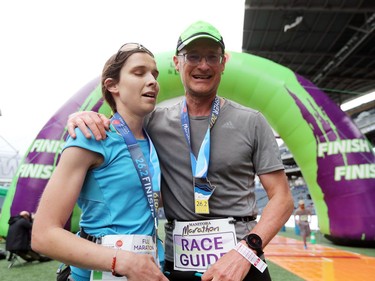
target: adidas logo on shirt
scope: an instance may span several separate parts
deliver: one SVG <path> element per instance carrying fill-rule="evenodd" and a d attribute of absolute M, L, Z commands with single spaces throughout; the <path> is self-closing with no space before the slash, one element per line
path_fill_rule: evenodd
<path fill-rule="evenodd" d="M 233 122 L 229 121 L 225 123 L 222 125 L 222 128 L 235 129 L 235 128 L 232 123 Z"/>

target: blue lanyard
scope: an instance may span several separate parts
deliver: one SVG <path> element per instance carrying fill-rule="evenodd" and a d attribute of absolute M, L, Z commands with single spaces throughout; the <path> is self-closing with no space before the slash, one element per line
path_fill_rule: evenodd
<path fill-rule="evenodd" d="M 160 190 L 160 168 L 159 163 L 155 149 L 152 142 L 147 133 L 146 133 L 150 146 L 150 164 L 153 169 L 153 173 L 150 172 L 149 166 L 137 141 L 127 124 L 119 114 L 115 113 L 113 117 L 111 118 L 111 122 L 119 132 L 122 136 L 129 150 L 134 165 L 136 169 L 148 201 L 150 208 L 154 221 L 155 231 L 156 231 L 158 222 L 157 221 L 156 207 L 155 206 L 153 185 L 159 186 L 158 190 Z"/>
<path fill-rule="evenodd" d="M 220 100 L 218 96 L 216 96 L 212 104 L 210 120 L 207 130 L 199 151 L 197 159 L 195 156 L 191 148 L 190 130 L 190 126 L 187 106 L 186 99 L 183 99 L 183 102 L 181 110 L 181 123 L 185 138 L 190 148 L 190 156 L 193 176 L 197 178 L 207 178 L 207 174 L 208 170 L 210 154 L 210 130 L 214 125 L 218 117 L 220 110 Z"/>

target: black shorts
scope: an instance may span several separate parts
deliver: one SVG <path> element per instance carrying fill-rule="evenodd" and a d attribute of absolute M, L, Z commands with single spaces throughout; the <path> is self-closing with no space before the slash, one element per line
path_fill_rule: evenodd
<path fill-rule="evenodd" d="M 201 277 L 195 275 L 196 272 L 192 271 L 178 271 L 174 270 L 174 263 L 166 260 L 165 262 L 164 271 L 169 273 L 170 274 L 165 274 L 167 278 L 171 281 L 201 281 Z M 248 274 L 243 280 L 246 281 L 271 281 L 271 279 L 268 268 L 267 267 L 263 273 L 262 273 L 256 268 L 252 265 Z"/>

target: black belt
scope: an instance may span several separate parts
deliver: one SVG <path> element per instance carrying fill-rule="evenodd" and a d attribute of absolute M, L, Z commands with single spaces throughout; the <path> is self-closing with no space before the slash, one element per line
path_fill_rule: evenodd
<path fill-rule="evenodd" d="M 233 221 L 249 222 L 254 221 L 257 219 L 257 216 L 246 216 L 242 217 L 231 217 L 235 220 Z M 172 224 L 173 222 L 174 221 L 168 220 L 168 223 Z M 211 218 L 214 219 L 218 219 L 216 218 Z"/>
<path fill-rule="evenodd" d="M 234 217 L 233 216 L 234 220 L 238 221 L 247 222 L 255 221 L 257 218 L 257 216 L 246 216 L 244 217 Z"/>
<path fill-rule="evenodd" d="M 80 237 L 90 241 L 96 243 L 100 244 L 101 242 L 101 237 L 96 237 L 89 234 L 85 232 L 83 228 L 80 228 Z"/>

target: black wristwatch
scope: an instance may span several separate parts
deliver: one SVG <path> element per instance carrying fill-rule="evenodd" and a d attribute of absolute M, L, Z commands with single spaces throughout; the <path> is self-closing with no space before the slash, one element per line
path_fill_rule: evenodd
<path fill-rule="evenodd" d="M 257 256 L 259 257 L 263 254 L 262 247 L 262 241 L 261 237 L 254 233 L 252 233 L 247 235 L 241 240 L 244 240 L 249 248 L 256 251 Z"/>

